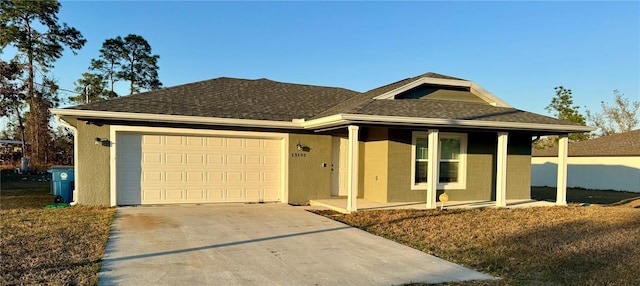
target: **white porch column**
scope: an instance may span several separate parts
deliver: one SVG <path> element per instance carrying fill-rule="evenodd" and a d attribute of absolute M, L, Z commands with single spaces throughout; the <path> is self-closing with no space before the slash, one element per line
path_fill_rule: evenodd
<path fill-rule="evenodd" d="M 358 156 L 359 152 L 358 147 L 358 133 L 359 127 L 351 124 L 348 128 L 348 183 L 347 206 L 347 211 L 352 212 L 357 212 L 357 206 L 356 204 L 358 192 L 358 178 L 359 160 Z"/>
<path fill-rule="evenodd" d="M 438 153 L 439 145 L 439 129 L 428 129 L 428 153 L 427 176 L 427 192 L 426 209 L 433 209 L 437 208 L 436 197 L 437 191 L 437 187 L 439 180 L 439 151 Z"/>
<path fill-rule="evenodd" d="M 496 182 L 496 207 L 506 207 L 506 191 L 507 173 L 506 175 L 507 168 L 508 132 L 498 132 L 497 155 Z"/>
<path fill-rule="evenodd" d="M 563 134 L 559 136 L 558 147 L 558 153 L 557 176 L 557 196 L 556 205 L 566 205 L 567 203 L 566 197 L 567 175 L 568 139 L 568 134 Z"/>

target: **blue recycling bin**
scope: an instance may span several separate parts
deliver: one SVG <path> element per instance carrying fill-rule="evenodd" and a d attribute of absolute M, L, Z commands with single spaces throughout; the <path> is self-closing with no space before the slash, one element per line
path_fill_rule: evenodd
<path fill-rule="evenodd" d="M 52 174 L 51 187 L 51 193 L 55 196 L 54 201 L 57 203 L 70 203 L 72 199 L 72 196 L 74 188 L 74 166 L 53 166 L 47 170 Z"/>

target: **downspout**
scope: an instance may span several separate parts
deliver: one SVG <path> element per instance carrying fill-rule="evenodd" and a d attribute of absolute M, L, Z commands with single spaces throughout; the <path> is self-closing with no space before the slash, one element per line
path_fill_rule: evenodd
<path fill-rule="evenodd" d="M 74 189 L 72 195 L 72 202 L 70 202 L 70 205 L 78 205 L 78 196 L 77 189 L 79 177 L 78 170 L 79 170 L 78 165 L 78 142 L 77 129 L 71 125 L 67 122 L 61 119 L 59 115 L 55 115 L 56 121 L 59 125 L 72 130 L 74 139 L 74 155 L 73 153 L 74 159 L 74 176 L 75 180 L 74 185 Z"/>

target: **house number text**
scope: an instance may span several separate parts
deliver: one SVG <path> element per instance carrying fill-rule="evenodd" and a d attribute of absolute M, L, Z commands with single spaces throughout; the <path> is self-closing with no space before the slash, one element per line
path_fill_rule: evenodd
<path fill-rule="evenodd" d="M 304 153 L 291 153 L 291 157 L 306 157 L 306 154 Z"/>

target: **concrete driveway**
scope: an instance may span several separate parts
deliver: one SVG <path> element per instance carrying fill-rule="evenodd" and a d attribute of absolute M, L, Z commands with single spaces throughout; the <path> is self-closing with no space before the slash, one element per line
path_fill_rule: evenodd
<path fill-rule="evenodd" d="M 119 208 L 105 254 L 99 281 L 100 285 L 394 285 L 413 282 L 437 283 L 441 282 L 483 279 L 492 279 L 492 277 L 457 265 L 360 230 L 308 212 L 301 207 L 295 207 L 284 204 L 214 204 L 210 205 L 181 205 Z"/>

